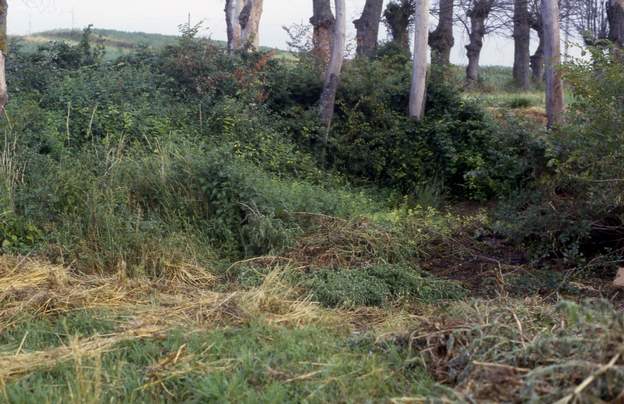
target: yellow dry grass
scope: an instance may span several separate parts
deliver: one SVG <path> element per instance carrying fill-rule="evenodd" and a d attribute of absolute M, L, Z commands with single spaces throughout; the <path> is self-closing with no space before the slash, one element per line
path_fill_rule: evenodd
<path fill-rule="evenodd" d="M 182 267 L 164 279 L 128 279 L 122 273 L 111 276 L 99 276 L 74 273 L 71 269 L 34 259 L 14 257 L 0 257 L 0 333 L 15 325 L 24 314 L 41 317 L 57 315 L 75 310 L 92 309 L 104 310 L 112 315 L 119 314 L 124 320 L 115 333 L 73 340 L 70 346 L 56 347 L 45 351 L 29 352 L 18 348 L 16 352 L 0 353 L 0 384 L 12 378 L 21 376 L 42 368 L 51 368 L 62 362 L 76 359 L 76 355 L 90 357 L 112 349 L 119 342 L 141 338 L 155 338 L 176 327 L 183 327 L 190 332 L 197 329 L 244 324 L 252 319 L 283 326 L 298 327 L 310 324 L 336 325 L 344 324 L 344 314 L 324 309 L 288 284 L 283 277 L 284 268 L 275 268 L 259 287 L 249 290 L 229 292 L 212 291 L 215 278 L 202 268 Z"/>
<path fill-rule="evenodd" d="M 96 356 L 111 349 L 115 345 L 121 342 L 135 339 L 146 338 L 152 338 L 162 334 L 166 329 L 155 327 L 146 327 L 123 332 L 108 336 L 97 336 L 81 339 L 73 339 L 70 345 L 57 347 L 44 351 L 40 351 L 0 355 L 0 384 L 8 379 L 42 369 L 48 369 L 53 367 L 60 363 L 78 358 Z"/>

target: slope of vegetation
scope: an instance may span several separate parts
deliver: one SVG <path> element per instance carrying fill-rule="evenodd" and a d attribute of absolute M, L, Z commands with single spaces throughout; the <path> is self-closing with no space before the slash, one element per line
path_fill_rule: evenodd
<path fill-rule="evenodd" d="M 388 47 L 374 61 L 350 61 L 345 67 L 331 132 L 318 124 L 317 103 L 322 86 L 320 69 L 306 53 L 286 64 L 267 52 L 228 54 L 219 44 L 196 38 L 198 28 L 185 27 L 181 37 L 161 49 L 139 48 L 111 62 L 88 29 L 78 41 L 45 43 L 35 51 L 13 50 L 7 66 L 12 99 L 2 120 L 0 167 L 0 402 L 49 402 L 349 402 L 372 401 L 416 402 L 431 399 L 474 402 L 617 400 L 624 386 L 622 300 L 609 281 L 622 260 L 621 138 L 623 68 L 601 52 L 591 64 L 570 65 L 565 73 L 576 95 L 569 125 L 546 134 L 539 119 L 519 117 L 504 110 L 493 112 L 449 83 L 429 85 L 426 118 L 418 124 L 406 117 L 410 78 L 409 56 Z"/>
<path fill-rule="evenodd" d="M 167 46 L 176 44 L 179 38 L 177 35 L 168 35 L 155 33 L 135 32 L 129 32 L 110 29 L 93 28 L 92 31 L 94 44 L 104 47 L 106 51 L 105 56 L 106 60 L 113 61 L 120 57 L 125 56 L 142 48 L 161 49 Z M 83 33 L 82 30 L 61 29 L 54 29 L 56 30 L 44 31 L 22 36 L 15 36 L 10 39 L 17 41 L 22 45 L 22 51 L 27 52 L 35 52 L 39 46 L 47 44 L 51 42 L 61 42 L 76 46 L 81 41 Z M 225 47 L 226 45 L 223 41 L 211 40 L 215 45 Z M 288 53 L 278 50 L 274 50 L 279 54 L 285 57 Z M 271 48 L 262 47 L 262 51 L 271 51 Z"/>
<path fill-rule="evenodd" d="M 93 29 L 94 42 L 103 47 L 106 51 L 105 56 L 107 60 L 114 60 L 122 56 L 127 55 L 143 47 L 158 49 L 176 43 L 178 37 L 158 34 L 136 32 L 132 33 L 121 31 L 106 29 Z M 38 48 L 51 42 L 60 42 L 72 45 L 77 45 L 81 40 L 83 34 L 81 30 L 59 29 L 58 30 L 44 31 L 22 36 L 17 36 L 10 38 L 14 41 L 17 41 L 21 46 L 23 52 L 36 52 Z"/>

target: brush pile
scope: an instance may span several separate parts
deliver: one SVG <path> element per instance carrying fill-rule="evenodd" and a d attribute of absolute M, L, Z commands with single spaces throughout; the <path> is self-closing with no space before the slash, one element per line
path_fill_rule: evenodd
<path fill-rule="evenodd" d="M 310 230 L 299 238 L 295 246 L 286 253 L 286 258 L 290 259 L 296 266 L 306 268 L 322 268 L 341 269 L 364 268 L 369 267 L 384 261 L 398 261 L 405 252 L 402 245 L 398 242 L 396 235 L 380 226 L 365 220 L 349 220 L 323 215 L 315 215 L 305 214 Z"/>
<path fill-rule="evenodd" d="M 621 402 L 624 396 L 624 313 L 617 311 L 609 302 L 602 300 L 589 300 L 578 304 L 564 301 L 555 306 L 548 305 L 539 299 L 509 300 L 481 301 L 470 306 L 465 304 L 456 306 L 449 317 L 436 322 L 428 322 L 408 336 L 408 345 L 417 360 L 422 360 L 438 381 L 451 386 L 466 400 L 476 402 L 556 402 L 562 403 L 583 402 Z"/>

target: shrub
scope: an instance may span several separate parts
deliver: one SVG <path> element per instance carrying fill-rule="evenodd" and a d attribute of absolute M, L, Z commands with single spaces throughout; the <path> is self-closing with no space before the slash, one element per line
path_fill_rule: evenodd
<path fill-rule="evenodd" d="M 28 221 L 24 218 L 13 214 L 9 212 L 0 212 L 0 253 L 24 253 L 30 251 L 37 243 L 41 242 L 43 237 L 41 230 L 32 223 Z"/>
<path fill-rule="evenodd" d="M 451 84 L 430 83 L 427 98 L 427 118 L 419 125 L 407 117 L 408 98 L 410 83 L 410 70 L 403 53 L 393 51 L 392 45 L 387 45 L 376 60 L 355 60 L 346 64 L 337 96 L 336 115 L 328 146 L 324 145 L 325 130 L 319 127 L 315 106 L 321 90 L 320 75 L 314 64 L 301 61 L 293 66 L 287 64 L 275 66 L 268 74 L 268 106 L 283 118 L 284 133 L 290 133 L 298 144 L 315 154 L 319 160 L 356 180 L 393 188 L 404 194 L 417 194 L 435 184 L 446 193 L 455 198 L 485 199 L 507 191 L 525 180 L 523 170 L 516 169 L 508 176 L 487 168 L 494 165 L 513 164 L 512 160 L 517 157 L 519 166 L 523 164 L 523 155 L 498 156 L 491 152 L 507 134 L 498 132 L 497 127 L 475 103 L 463 100 L 458 90 Z"/>
<path fill-rule="evenodd" d="M 624 206 L 622 201 L 624 169 L 622 122 L 624 111 L 624 103 L 621 95 L 624 90 L 624 66 L 616 60 L 618 53 L 593 48 L 591 61 L 577 61 L 564 69 L 566 79 L 569 83 L 574 96 L 567 119 L 567 124 L 550 134 L 547 144 L 550 173 L 540 181 L 541 190 L 517 197 L 505 204 L 499 216 L 499 229 L 516 240 L 528 242 L 537 256 L 557 256 L 576 263 L 599 253 L 616 251 L 622 247 L 621 236 L 624 232 Z"/>
<path fill-rule="evenodd" d="M 368 85 L 372 88 L 381 88 L 381 95 L 358 90 L 353 90 L 357 97 L 352 96 L 341 104 L 344 120 L 338 124 L 333 139 L 335 163 L 339 169 L 357 177 L 372 180 L 379 184 L 396 188 L 407 194 L 413 194 L 427 184 L 439 183 L 447 193 L 456 198 L 486 199 L 509 187 L 508 183 L 520 180 L 514 176 L 506 178 L 488 168 L 500 162 L 492 152 L 499 140 L 494 123 L 490 122 L 483 111 L 473 103 L 462 100 L 456 91 L 446 86 L 432 83 L 428 89 L 428 109 L 425 119 L 418 124 L 406 117 L 407 98 L 388 99 L 384 94 L 408 94 L 409 81 L 406 77 L 396 88 L 383 86 L 383 81 L 373 78 Z M 345 92 L 350 91 L 349 82 L 345 79 Z M 358 84 L 362 80 L 352 79 Z M 477 175 L 481 178 L 475 181 Z"/>
<path fill-rule="evenodd" d="M 512 109 L 527 108 L 533 106 L 533 102 L 530 98 L 519 96 L 517 96 L 512 98 L 507 102 L 507 106 Z"/>
<path fill-rule="evenodd" d="M 444 299 L 456 299 L 464 296 L 464 290 L 457 284 L 424 276 L 415 269 L 400 265 L 381 265 L 366 268 L 350 270 L 322 270 L 316 271 L 304 277 L 303 285 L 311 291 L 314 298 L 325 306 L 330 307 L 344 306 L 348 307 L 365 306 L 383 306 L 401 299 L 431 302 Z"/>

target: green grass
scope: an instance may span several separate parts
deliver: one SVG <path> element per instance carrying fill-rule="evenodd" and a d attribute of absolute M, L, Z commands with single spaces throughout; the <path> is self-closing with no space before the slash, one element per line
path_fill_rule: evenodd
<path fill-rule="evenodd" d="M 536 90 L 535 91 L 521 92 L 498 92 L 488 93 L 473 91 L 467 92 L 465 96 L 469 98 L 478 100 L 483 105 L 489 107 L 511 109 L 533 107 L 544 107 L 544 92 Z"/>
<path fill-rule="evenodd" d="M 416 269 L 399 265 L 382 265 L 348 271 L 322 270 L 313 273 L 303 282 L 311 291 L 315 299 L 325 306 L 330 307 L 384 306 L 392 304 L 398 300 L 415 301 L 434 303 L 441 300 L 463 298 L 466 293 L 459 284 L 427 277 L 420 273 Z"/>
<path fill-rule="evenodd" d="M 150 48 L 157 49 L 174 44 L 179 40 L 177 36 L 137 32 L 128 32 L 105 29 L 94 29 L 93 32 L 95 41 L 103 45 L 106 51 L 106 60 L 114 60 L 121 56 L 127 55 L 138 49 L 141 46 L 146 46 Z M 65 42 L 71 45 L 75 45 L 81 40 L 82 30 L 75 30 L 59 29 L 36 33 L 29 35 L 12 37 L 18 40 L 26 52 L 35 52 L 38 46 L 55 41 Z"/>
<path fill-rule="evenodd" d="M 190 333 L 185 329 L 174 330 L 162 338 L 121 343 L 109 352 L 95 357 L 79 357 L 48 370 L 37 371 L 21 379 L 10 381 L 0 393 L 0 398 L 12 403 L 26 403 L 37 401 L 54 403 L 77 402 L 249 402 L 357 402 L 385 400 L 390 398 L 429 394 L 433 384 L 430 378 L 421 370 L 406 366 L 404 357 L 395 347 L 377 345 L 370 335 L 347 335 L 331 330 L 309 326 L 297 329 L 272 326 L 259 322 L 244 327 L 213 330 L 200 330 Z M 177 356 L 177 360 L 163 361 Z"/>
<path fill-rule="evenodd" d="M 0 354 L 15 352 L 20 347 L 24 350 L 43 350 L 67 344 L 72 337 L 86 337 L 96 334 L 107 334 L 113 332 L 117 326 L 118 318 L 104 311 L 83 310 L 84 309 L 54 317 L 38 316 L 28 313 L 22 314 L 19 318 L 14 320 L 16 324 L 8 329 L 3 329 L 0 335 Z"/>

